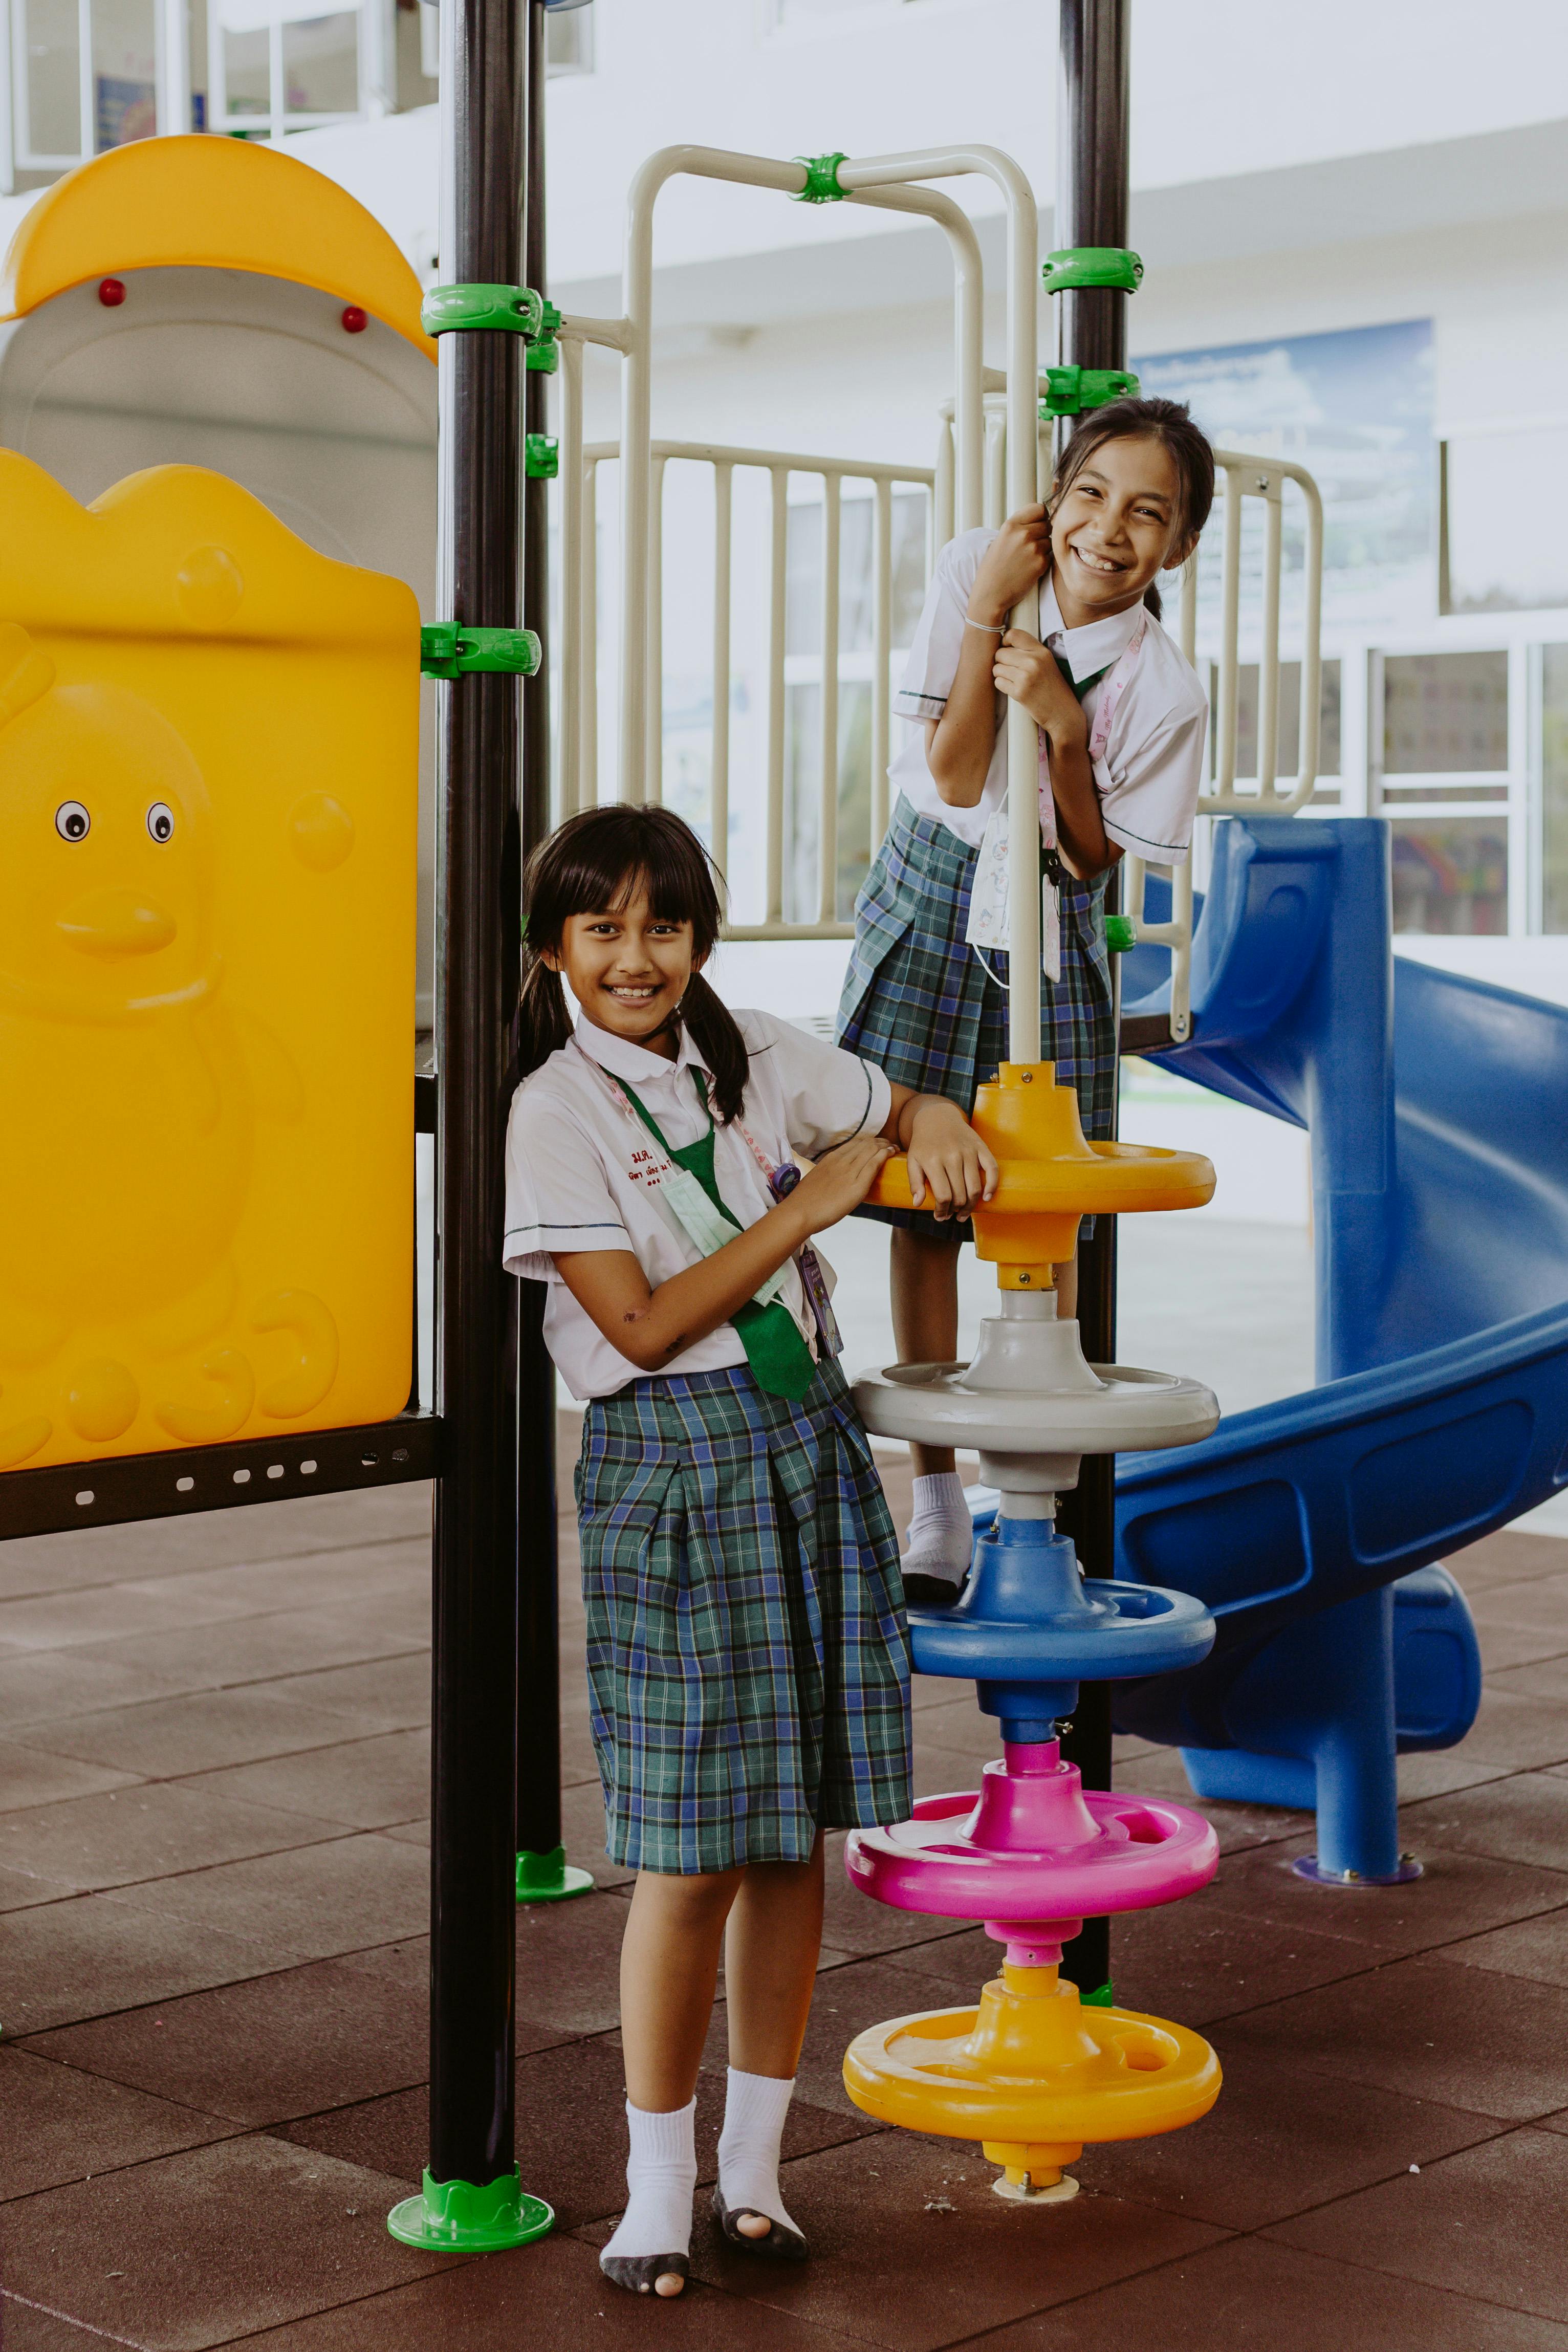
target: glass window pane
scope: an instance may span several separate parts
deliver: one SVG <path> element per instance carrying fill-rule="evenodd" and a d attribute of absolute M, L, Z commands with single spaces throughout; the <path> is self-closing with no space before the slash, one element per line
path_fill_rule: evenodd
<path fill-rule="evenodd" d="M 593 9 L 585 6 L 571 10 L 551 10 L 546 16 L 546 76 L 564 72 L 587 72 L 593 69 Z"/>
<path fill-rule="evenodd" d="M 359 108 L 358 12 L 338 14 L 285 24 L 282 30 L 285 107 L 288 113 L 353 114 Z"/>
<path fill-rule="evenodd" d="M 1542 722 L 1543 930 L 1553 933 L 1568 932 L 1568 645 L 1545 646 L 1542 660 Z"/>
<path fill-rule="evenodd" d="M 1276 785 L 1297 775 L 1300 764 L 1300 712 L 1301 666 L 1299 662 L 1281 662 L 1279 674 Z M 1240 778 L 1255 778 L 1258 773 L 1258 737 L 1260 665 L 1240 664 L 1238 676 L 1237 775 Z M 1320 777 L 1337 777 L 1340 772 L 1340 663 L 1336 659 L 1321 665 L 1320 724 L 1317 772 Z M 1210 665 L 1210 700 L 1217 689 L 1217 668 Z M 1210 774 L 1214 772 L 1215 751 L 1211 740 Z"/>
<path fill-rule="evenodd" d="M 97 152 L 156 134 L 156 32 L 153 0 L 94 0 L 91 13 L 94 85 L 94 135 Z"/>
<path fill-rule="evenodd" d="M 27 53 L 27 138 L 32 154 L 78 156 L 81 148 L 79 21 L 75 0 L 27 0 L 25 24 Z"/>
<path fill-rule="evenodd" d="M 1389 656 L 1385 662 L 1384 772 L 1391 775 L 1505 771 L 1508 766 L 1508 655 L 1501 650 L 1413 656 Z"/>
<path fill-rule="evenodd" d="M 872 498 L 850 495 L 842 499 L 840 529 L 840 598 L 839 650 L 855 653 L 870 651 L 873 642 L 873 553 L 875 532 L 875 509 Z"/>
<path fill-rule="evenodd" d="M 1500 936 L 1508 931 L 1508 835 L 1504 822 L 1479 818 L 1447 822 L 1401 818 L 1393 822 L 1393 908 L 1394 932 Z"/>
<path fill-rule="evenodd" d="M 232 116 L 268 116 L 271 110 L 269 68 L 269 36 L 266 29 L 223 33 L 227 113 Z"/>

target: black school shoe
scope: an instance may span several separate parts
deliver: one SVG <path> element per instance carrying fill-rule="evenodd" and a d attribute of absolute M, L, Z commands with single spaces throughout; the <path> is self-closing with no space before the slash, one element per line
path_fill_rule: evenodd
<path fill-rule="evenodd" d="M 758 2209 L 745 2206 L 728 2208 L 717 2184 L 712 2191 L 712 2210 L 726 2239 L 738 2249 L 765 2259 L 798 2263 L 808 2259 L 809 2248 L 804 2236 L 772 2219 L 767 2237 L 756 2238 L 741 2232 L 737 2224 L 742 2215 L 756 2213 Z"/>

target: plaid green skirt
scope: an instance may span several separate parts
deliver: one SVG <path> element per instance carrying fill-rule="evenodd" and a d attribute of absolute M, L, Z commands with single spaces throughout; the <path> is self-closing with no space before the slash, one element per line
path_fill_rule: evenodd
<path fill-rule="evenodd" d="M 938 820 L 918 815 L 900 795 L 887 838 L 855 901 L 856 932 L 837 1022 L 837 1042 L 880 1066 L 890 1079 L 918 1091 L 946 1096 L 971 1113 L 978 1088 L 1008 1055 L 1005 954 L 982 958 L 964 939 L 977 853 Z M 1114 1109 L 1117 1048 L 1112 984 L 1104 938 L 1104 877 L 1082 885 L 1067 877 L 1061 893 L 1061 979 L 1042 984 L 1041 1058 L 1055 1062 L 1058 1082 L 1076 1087 L 1085 1135 L 1098 1140 L 1110 1137 Z M 889 1223 L 925 1230 L 933 1240 L 959 1243 L 973 1237 L 969 1220 L 938 1222 L 927 1213 L 866 1207 L 854 1213 Z"/>
<path fill-rule="evenodd" d="M 837 1363 L 828 1362 L 799 1402 L 763 1394 L 745 1367 L 640 1381 L 587 1407 L 577 1478 L 593 1737 L 605 1800 L 607 1853 L 623 1866 L 679 1874 L 710 1874 L 752 1861 L 806 1861 L 819 1829 L 894 1823 L 911 1812 L 910 1665 L 897 1541 L 867 1439 Z"/>

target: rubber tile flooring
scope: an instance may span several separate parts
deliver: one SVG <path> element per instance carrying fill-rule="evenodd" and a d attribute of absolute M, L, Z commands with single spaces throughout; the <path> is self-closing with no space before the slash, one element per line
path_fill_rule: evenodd
<path fill-rule="evenodd" d="M 847 2041 L 874 2021 L 971 1999 L 995 1958 L 982 1932 L 879 1910 L 833 1875 L 823 1969 L 787 2140 L 787 2199 L 816 2249 L 805 2269 L 773 2270 L 722 2247 L 699 2205 L 691 2288 L 677 2304 L 649 2305 L 607 2287 L 595 2260 L 621 2204 L 624 2148 L 616 1973 L 627 1882 L 605 1863 L 585 1710 L 572 1527 L 563 1528 L 563 1745 L 568 1840 L 599 1884 L 577 1903 L 519 1911 L 516 2082 L 522 2179 L 556 2206 L 556 2232 L 526 2251 L 473 2261 L 418 2255 L 390 2240 L 384 2217 L 426 2160 L 428 1493 L 408 1488 L 0 1546 L 0 2302 L 7 2352 L 184 2351 L 243 2343 L 274 2352 L 450 2352 L 657 2344 L 714 2352 L 921 2352 L 984 2343 L 989 2352 L 1211 2351 L 1568 2352 L 1568 1543 L 1505 1533 L 1458 1557 L 1489 1661 L 1487 1705 L 1461 1749 L 1405 1762 L 1405 1840 L 1426 1874 L 1403 1889 L 1350 1894 L 1309 1885 L 1289 1866 L 1311 1843 L 1301 1814 L 1218 1805 L 1223 1864 L 1205 1895 L 1118 1926 L 1112 1946 L 1119 1998 L 1202 2029 L 1221 2053 L 1226 2086 L 1212 2116 L 1184 2133 L 1085 2154 L 1076 2201 L 1031 2210 L 998 2200 L 975 2147 L 880 2129 L 849 2105 L 839 2075 Z M 916 1696 L 921 1789 L 967 1786 L 996 1743 L 963 1687 L 924 1682 Z M 699 2090 L 700 2149 L 710 2178 L 726 2062 L 720 2014 Z M 1184 1786 L 1176 1757 L 1126 1742 L 1119 1776 L 1157 1792 Z M 907 1507 L 906 1468 L 883 1462 L 896 1511 Z"/>

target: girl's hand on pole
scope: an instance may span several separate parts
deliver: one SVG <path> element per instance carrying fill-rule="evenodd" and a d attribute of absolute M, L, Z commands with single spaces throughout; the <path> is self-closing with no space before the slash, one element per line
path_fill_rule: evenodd
<path fill-rule="evenodd" d="M 997 1164 L 992 1153 L 953 1103 L 937 1096 L 917 1097 L 910 1111 L 908 1160 L 912 1205 L 918 1209 L 929 1207 L 939 1222 L 964 1215 L 994 1197 L 998 1177 Z"/>
<path fill-rule="evenodd" d="M 803 1238 L 836 1223 L 864 1202 L 894 1147 L 882 1137 L 861 1135 L 825 1153 L 788 1196 L 783 1210 L 773 1213 L 792 1213 L 804 1220 Z"/>
<path fill-rule="evenodd" d="M 1050 651 L 1027 631 L 1011 627 L 1000 642 L 994 664 L 994 684 L 1005 696 L 1022 706 L 1055 743 L 1088 740 L 1088 723 L 1081 706 Z"/>
<path fill-rule="evenodd" d="M 1010 611 L 1043 579 L 1050 562 L 1049 517 L 1044 505 L 1034 505 L 1007 519 L 984 556 L 967 607 L 968 616 L 983 625 L 1005 626 Z"/>

